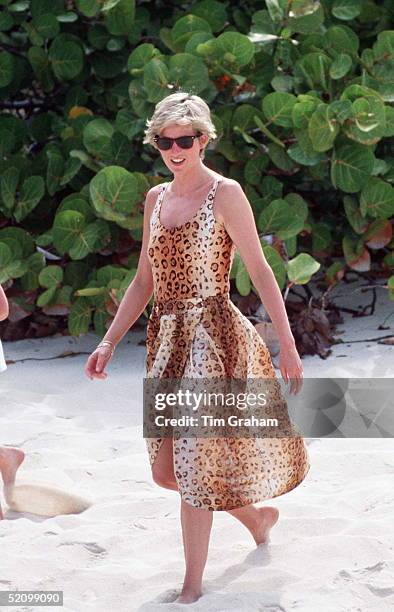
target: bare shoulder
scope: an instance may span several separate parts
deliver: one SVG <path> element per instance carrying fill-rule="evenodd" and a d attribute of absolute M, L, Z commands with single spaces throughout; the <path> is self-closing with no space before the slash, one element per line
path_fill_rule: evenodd
<path fill-rule="evenodd" d="M 149 219 L 151 215 L 159 194 L 162 189 L 162 185 L 161 183 L 152 187 L 146 192 L 145 199 L 143 204 L 144 212 L 148 215 Z"/>
<path fill-rule="evenodd" d="M 145 203 L 148 205 L 156 200 L 156 199 L 163 187 L 162 188 L 163 183 L 160 183 L 152 187 L 147 191 L 145 199 Z"/>
<path fill-rule="evenodd" d="M 231 211 L 231 210 L 236 208 L 239 214 L 240 203 L 247 199 L 239 182 L 234 179 L 226 177 L 222 177 L 218 187 L 215 199 L 215 216 L 220 223 L 224 223 L 225 219 Z"/>

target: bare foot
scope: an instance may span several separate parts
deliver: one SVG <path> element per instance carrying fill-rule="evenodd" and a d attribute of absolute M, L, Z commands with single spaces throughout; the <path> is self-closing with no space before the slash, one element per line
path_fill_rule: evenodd
<path fill-rule="evenodd" d="M 0 447 L 0 472 L 2 476 L 3 482 L 5 486 L 10 486 L 14 485 L 16 473 L 20 465 L 24 461 L 25 453 L 21 450 L 16 448 L 6 447 Z"/>
<path fill-rule="evenodd" d="M 252 532 L 254 538 L 257 546 L 258 545 L 266 542 L 270 529 L 275 525 L 279 517 L 279 512 L 277 508 L 271 507 L 263 507 L 258 509 L 260 516 L 260 521 Z"/>
<path fill-rule="evenodd" d="M 179 597 L 172 603 L 186 603 L 184 604 L 192 603 L 196 601 L 200 598 L 202 594 L 201 592 L 189 591 L 185 591 L 180 593 Z"/>

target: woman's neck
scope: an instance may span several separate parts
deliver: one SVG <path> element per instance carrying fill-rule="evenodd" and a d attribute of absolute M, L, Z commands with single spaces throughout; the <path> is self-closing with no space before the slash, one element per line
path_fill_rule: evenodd
<path fill-rule="evenodd" d="M 171 191 L 173 195 L 181 197 L 189 194 L 201 188 L 211 181 L 215 178 L 215 174 L 210 171 L 201 161 L 197 168 L 192 168 L 186 173 L 175 174 L 171 186 Z"/>

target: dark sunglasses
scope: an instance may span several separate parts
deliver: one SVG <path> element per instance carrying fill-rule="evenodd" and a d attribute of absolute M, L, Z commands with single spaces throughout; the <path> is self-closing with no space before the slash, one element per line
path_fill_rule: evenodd
<path fill-rule="evenodd" d="M 168 150 L 172 148 L 173 142 L 176 142 L 179 147 L 183 149 L 191 149 L 194 143 L 194 139 L 202 135 L 200 131 L 196 135 L 191 135 L 183 136 L 175 138 L 156 136 L 154 137 L 154 141 L 157 145 L 160 150 Z"/>

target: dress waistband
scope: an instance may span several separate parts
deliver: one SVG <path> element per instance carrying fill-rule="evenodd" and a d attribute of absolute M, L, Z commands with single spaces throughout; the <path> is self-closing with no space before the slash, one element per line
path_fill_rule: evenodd
<path fill-rule="evenodd" d="M 224 294 L 217 294 L 204 297 L 193 297 L 180 299 L 160 300 L 155 300 L 152 309 L 153 312 L 160 313 L 166 312 L 167 313 L 177 313 L 181 314 L 195 309 L 196 308 L 203 308 L 210 305 L 219 305 L 229 301 L 230 297 L 229 293 Z"/>

